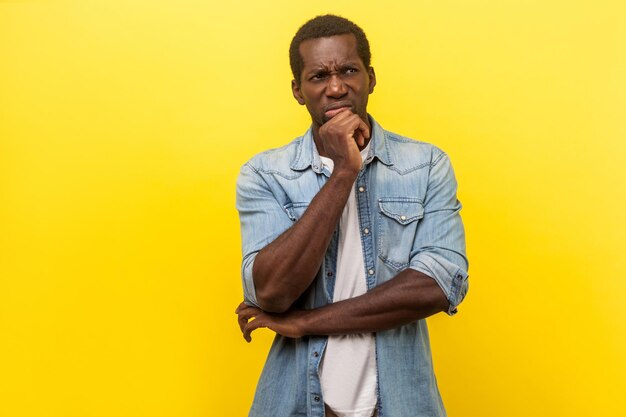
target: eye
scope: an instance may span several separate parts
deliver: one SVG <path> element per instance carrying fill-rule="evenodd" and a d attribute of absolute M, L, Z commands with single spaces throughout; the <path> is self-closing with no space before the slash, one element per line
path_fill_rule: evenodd
<path fill-rule="evenodd" d="M 350 67 L 348 68 L 347 68 L 343 71 L 347 74 L 353 74 L 358 72 L 358 70 L 357 68 Z"/>
<path fill-rule="evenodd" d="M 326 73 L 320 72 L 321 73 L 316 73 L 311 76 L 310 79 L 310 80 L 315 81 L 323 80 L 326 76 Z"/>

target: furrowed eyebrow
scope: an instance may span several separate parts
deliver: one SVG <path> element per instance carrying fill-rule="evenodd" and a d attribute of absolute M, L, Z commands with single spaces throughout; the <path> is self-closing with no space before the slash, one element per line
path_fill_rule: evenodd
<path fill-rule="evenodd" d="M 327 67 L 323 67 L 319 66 L 321 67 L 316 67 L 307 72 L 307 76 L 311 76 L 321 74 L 327 74 L 333 71 Z M 354 62 L 349 62 L 342 64 L 338 67 L 338 71 L 344 71 L 348 69 L 358 69 L 359 67 L 358 63 Z"/>
<path fill-rule="evenodd" d="M 317 66 L 312 67 L 309 71 L 309 73 L 324 72 L 329 72 L 333 70 L 330 67 L 325 65 L 320 64 Z M 359 63 L 356 61 L 349 61 L 340 64 L 336 66 L 337 68 L 342 69 L 348 67 L 357 67 L 358 69 Z M 332 66 L 335 67 L 335 65 Z"/>
<path fill-rule="evenodd" d="M 310 75 L 314 74 L 323 73 L 329 72 L 329 69 L 327 67 L 323 67 L 319 66 L 321 67 L 315 67 L 306 72 Z"/>
<path fill-rule="evenodd" d="M 342 68 L 349 67 L 357 67 L 358 69 L 358 65 L 359 66 L 357 62 L 348 62 L 344 64 L 343 63 Z"/>

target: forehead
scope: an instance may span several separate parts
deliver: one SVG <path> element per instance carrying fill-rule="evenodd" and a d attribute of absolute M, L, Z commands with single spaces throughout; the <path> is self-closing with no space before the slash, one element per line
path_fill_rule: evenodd
<path fill-rule="evenodd" d="M 316 67 L 324 67 L 342 64 L 348 62 L 362 63 L 357 51 L 357 45 L 355 35 L 351 34 L 346 34 L 305 40 L 300 44 L 299 51 L 304 63 L 304 70 Z"/>

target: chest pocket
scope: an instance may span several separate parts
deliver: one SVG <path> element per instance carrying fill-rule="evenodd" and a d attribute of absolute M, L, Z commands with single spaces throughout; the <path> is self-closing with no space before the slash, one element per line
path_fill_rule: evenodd
<path fill-rule="evenodd" d="M 386 197 L 379 199 L 379 211 L 377 216 L 378 248 L 378 254 L 381 260 L 395 269 L 399 271 L 408 267 L 410 261 L 409 257 L 412 249 L 419 221 L 423 218 L 424 212 L 423 204 L 420 199 L 407 197 Z"/>
<path fill-rule="evenodd" d="M 284 208 L 289 218 L 294 222 L 300 219 L 308 207 L 309 203 L 307 202 L 303 202 L 291 203 L 291 202 L 284 205 Z"/>

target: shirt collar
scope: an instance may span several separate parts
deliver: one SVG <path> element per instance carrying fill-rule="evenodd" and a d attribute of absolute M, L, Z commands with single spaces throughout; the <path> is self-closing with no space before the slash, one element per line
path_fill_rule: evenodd
<path fill-rule="evenodd" d="M 299 171 L 304 170 L 310 167 L 317 173 L 321 173 L 323 169 L 323 165 L 314 141 L 313 136 L 312 125 L 302 137 L 297 146 L 297 152 L 290 166 L 294 170 Z M 372 116 L 368 114 L 372 131 L 370 149 L 364 163 L 367 164 L 377 157 L 384 165 L 393 165 L 385 138 L 385 133 L 381 126 L 376 122 Z"/>

